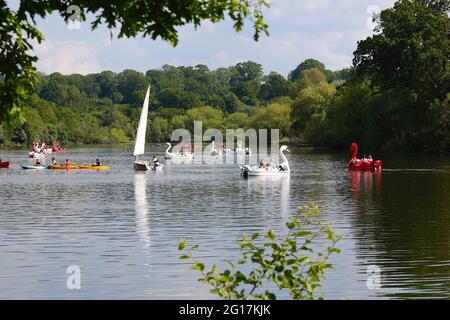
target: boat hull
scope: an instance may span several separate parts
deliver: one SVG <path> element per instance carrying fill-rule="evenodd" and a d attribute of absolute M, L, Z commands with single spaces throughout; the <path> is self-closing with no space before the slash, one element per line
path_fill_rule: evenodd
<path fill-rule="evenodd" d="M 282 171 L 267 172 L 263 172 L 247 171 L 248 176 L 285 176 L 290 175 L 290 172 Z"/>
<path fill-rule="evenodd" d="M 9 168 L 10 164 L 10 162 L 0 162 L 0 168 Z"/>
<path fill-rule="evenodd" d="M 50 169 L 50 167 L 48 166 L 35 166 L 21 165 L 21 168 L 24 170 L 41 170 Z"/>
<path fill-rule="evenodd" d="M 78 169 L 78 166 L 62 166 L 54 165 L 50 165 L 49 168 L 53 170 L 69 170 Z"/>
<path fill-rule="evenodd" d="M 370 161 L 365 163 L 361 161 L 351 161 L 348 165 L 348 170 L 353 171 L 381 171 L 382 169 L 382 164 L 381 160 L 378 160 L 374 161 Z"/>
<path fill-rule="evenodd" d="M 290 171 L 275 170 L 255 169 L 248 166 L 241 166 L 241 173 L 245 179 L 246 178 L 252 176 L 288 176 L 290 175 Z"/>
<path fill-rule="evenodd" d="M 142 162 L 134 162 L 134 170 L 137 171 L 146 171 L 150 170 L 150 168 L 146 163 Z"/>
<path fill-rule="evenodd" d="M 86 165 L 82 165 L 77 167 L 79 168 L 77 169 L 88 170 L 107 170 L 111 167 L 107 166 L 94 166 Z"/>

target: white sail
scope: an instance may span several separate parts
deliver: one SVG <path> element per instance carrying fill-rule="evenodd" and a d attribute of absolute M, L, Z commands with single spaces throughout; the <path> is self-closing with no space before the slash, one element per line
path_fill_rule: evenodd
<path fill-rule="evenodd" d="M 146 134 L 147 124 L 148 110 L 149 104 L 150 86 L 149 86 L 146 94 L 142 110 L 138 127 L 136 139 L 134 152 L 134 156 L 143 155 L 145 151 L 145 146 Z"/>

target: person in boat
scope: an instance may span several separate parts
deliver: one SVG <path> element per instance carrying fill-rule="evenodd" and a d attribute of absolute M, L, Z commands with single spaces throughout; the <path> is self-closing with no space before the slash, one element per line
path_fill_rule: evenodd
<path fill-rule="evenodd" d="M 42 164 L 40 160 L 41 159 L 37 159 L 35 163 L 35 166 L 38 167 L 42 166 Z"/>
<path fill-rule="evenodd" d="M 55 158 L 53 157 L 51 160 L 51 164 L 53 165 L 57 165 L 57 162 Z"/>
<path fill-rule="evenodd" d="M 71 164 L 71 161 L 68 159 L 67 158 L 64 164 L 66 166 L 71 166 L 72 162 Z"/>
<path fill-rule="evenodd" d="M 97 160 L 96 158 L 95 163 L 94 163 L 89 166 L 97 166 L 97 167 L 102 165 L 100 160 L 98 158 Z"/>
<path fill-rule="evenodd" d="M 265 169 L 266 167 L 266 165 L 263 160 L 260 160 L 259 167 L 259 169 Z"/>
<path fill-rule="evenodd" d="M 155 168 L 155 169 L 161 166 L 161 163 L 160 163 L 158 158 L 155 156 L 153 156 L 153 168 Z"/>
<path fill-rule="evenodd" d="M 155 156 L 153 156 L 153 164 L 156 166 L 160 166 L 160 164 L 159 159 Z"/>

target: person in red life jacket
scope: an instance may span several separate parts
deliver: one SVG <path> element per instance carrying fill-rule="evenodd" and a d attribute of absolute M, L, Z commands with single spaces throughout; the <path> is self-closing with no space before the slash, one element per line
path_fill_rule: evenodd
<path fill-rule="evenodd" d="M 65 164 L 65 166 L 71 166 L 72 163 L 71 162 L 69 159 L 66 159 Z"/>

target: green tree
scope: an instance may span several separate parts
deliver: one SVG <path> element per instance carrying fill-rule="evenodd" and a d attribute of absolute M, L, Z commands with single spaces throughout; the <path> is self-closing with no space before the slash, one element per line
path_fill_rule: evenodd
<path fill-rule="evenodd" d="M 325 73 L 326 67 L 325 69 L 325 65 L 321 62 L 315 59 L 307 59 L 296 67 L 293 71 L 291 71 L 288 77 L 290 81 L 291 80 L 294 81 L 300 79 L 301 76 L 304 71 L 312 69 L 316 69 L 320 71 L 321 73 Z"/>
<path fill-rule="evenodd" d="M 299 134 L 303 132 L 308 122 L 313 115 L 322 119 L 325 115 L 327 105 L 335 93 L 335 87 L 327 82 L 325 75 L 316 69 L 310 69 L 302 73 L 301 77 L 297 82 L 298 92 L 292 106 L 293 127 Z"/>
<path fill-rule="evenodd" d="M 446 101 L 446 97 L 450 91 L 450 40 L 449 36 L 450 20 L 448 13 L 450 6 L 450 1 L 400 0 L 391 8 L 382 11 L 378 20 L 377 32 L 372 36 L 358 43 L 353 62 L 357 73 L 361 77 L 368 77 L 371 81 L 371 86 L 376 93 L 381 93 L 378 97 L 378 113 L 382 113 L 386 116 L 383 120 L 391 129 L 387 131 L 391 135 L 384 135 L 384 146 L 391 148 L 405 147 L 412 151 L 422 150 L 437 151 L 440 144 L 435 140 L 437 136 L 429 133 L 433 124 L 434 103 L 437 99 L 439 104 Z M 396 99 L 388 101 L 388 97 Z"/>
<path fill-rule="evenodd" d="M 212 128 L 218 129 L 222 129 L 223 119 L 223 113 L 219 109 L 209 106 L 200 107 L 188 110 L 186 114 L 188 121 L 188 128 L 192 130 L 194 121 L 202 121 L 202 125 L 204 130 Z"/>
<path fill-rule="evenodd" d="M 259 129 L 280 129 L 280 136 L 288 136 L 292 124 L 291 117 L 291 108 L 289 104 L 271 103 L 267 107 L 259 109 L 256 112 L 249 120 L 252 128 Z"/>
<path fill-rule="evenodd" d="M 157 94 L 157 98 L 159 102 L 163 107 L 170 108 L 176 108 L 187 109 L 202 106 L 203 104 L 197 94 L 189 91 L 185 91 L 181 89 L 175 88 L 166 88 L 168 89 L 163 89 Z"/>
<path fill-rule="evenodd" d="M 393 8 L 386 9 L 381 12 L 376 34 L 358 43 L 358 47 L 354 55 L 354 65 L 358 73 L 370 77 L 374 85 L 378 86 L 383 90 L 399 87 L 405 87 L 416 93 L 420 100 L 428 102 L 438 99 L 443 100 L 450 90 L 450 40 L 449 36 L 450 20 L 448 13 L 450 6 L 450 1 L 400 0 L 394 4 Z"/>
<path fill-rule="evenodd" d="M 239 128 L 243 129 L 247 129 L 249 120 L 248 115 L 244 113 L 237 112 L 235 113 L 229 114 L 225 121 L 226 125 L 226 129 L 239 129 Z"/>
<path fill-rule="evenodd" d="M 230 83 L 231 89 L 242 102 L 249 105 L 257 105 L 258 101 L 257 97 L 263 78 L 263 74 L 262 65 L 259 64 L 252 61 L 245 61 L 247 62 L 238 63 L 232 70 L 232 74 L 230 78 Z"/>
<path fill-rule="evenodd" d="M 275 72 L 271 72 L 269 76 L 267 76 L 265 83 L 261 87 L 259 93 L 259 98 L 266 101 L 279 97 L 288 96 L 289 94 L 289 82 L 280 74 Z"/>

